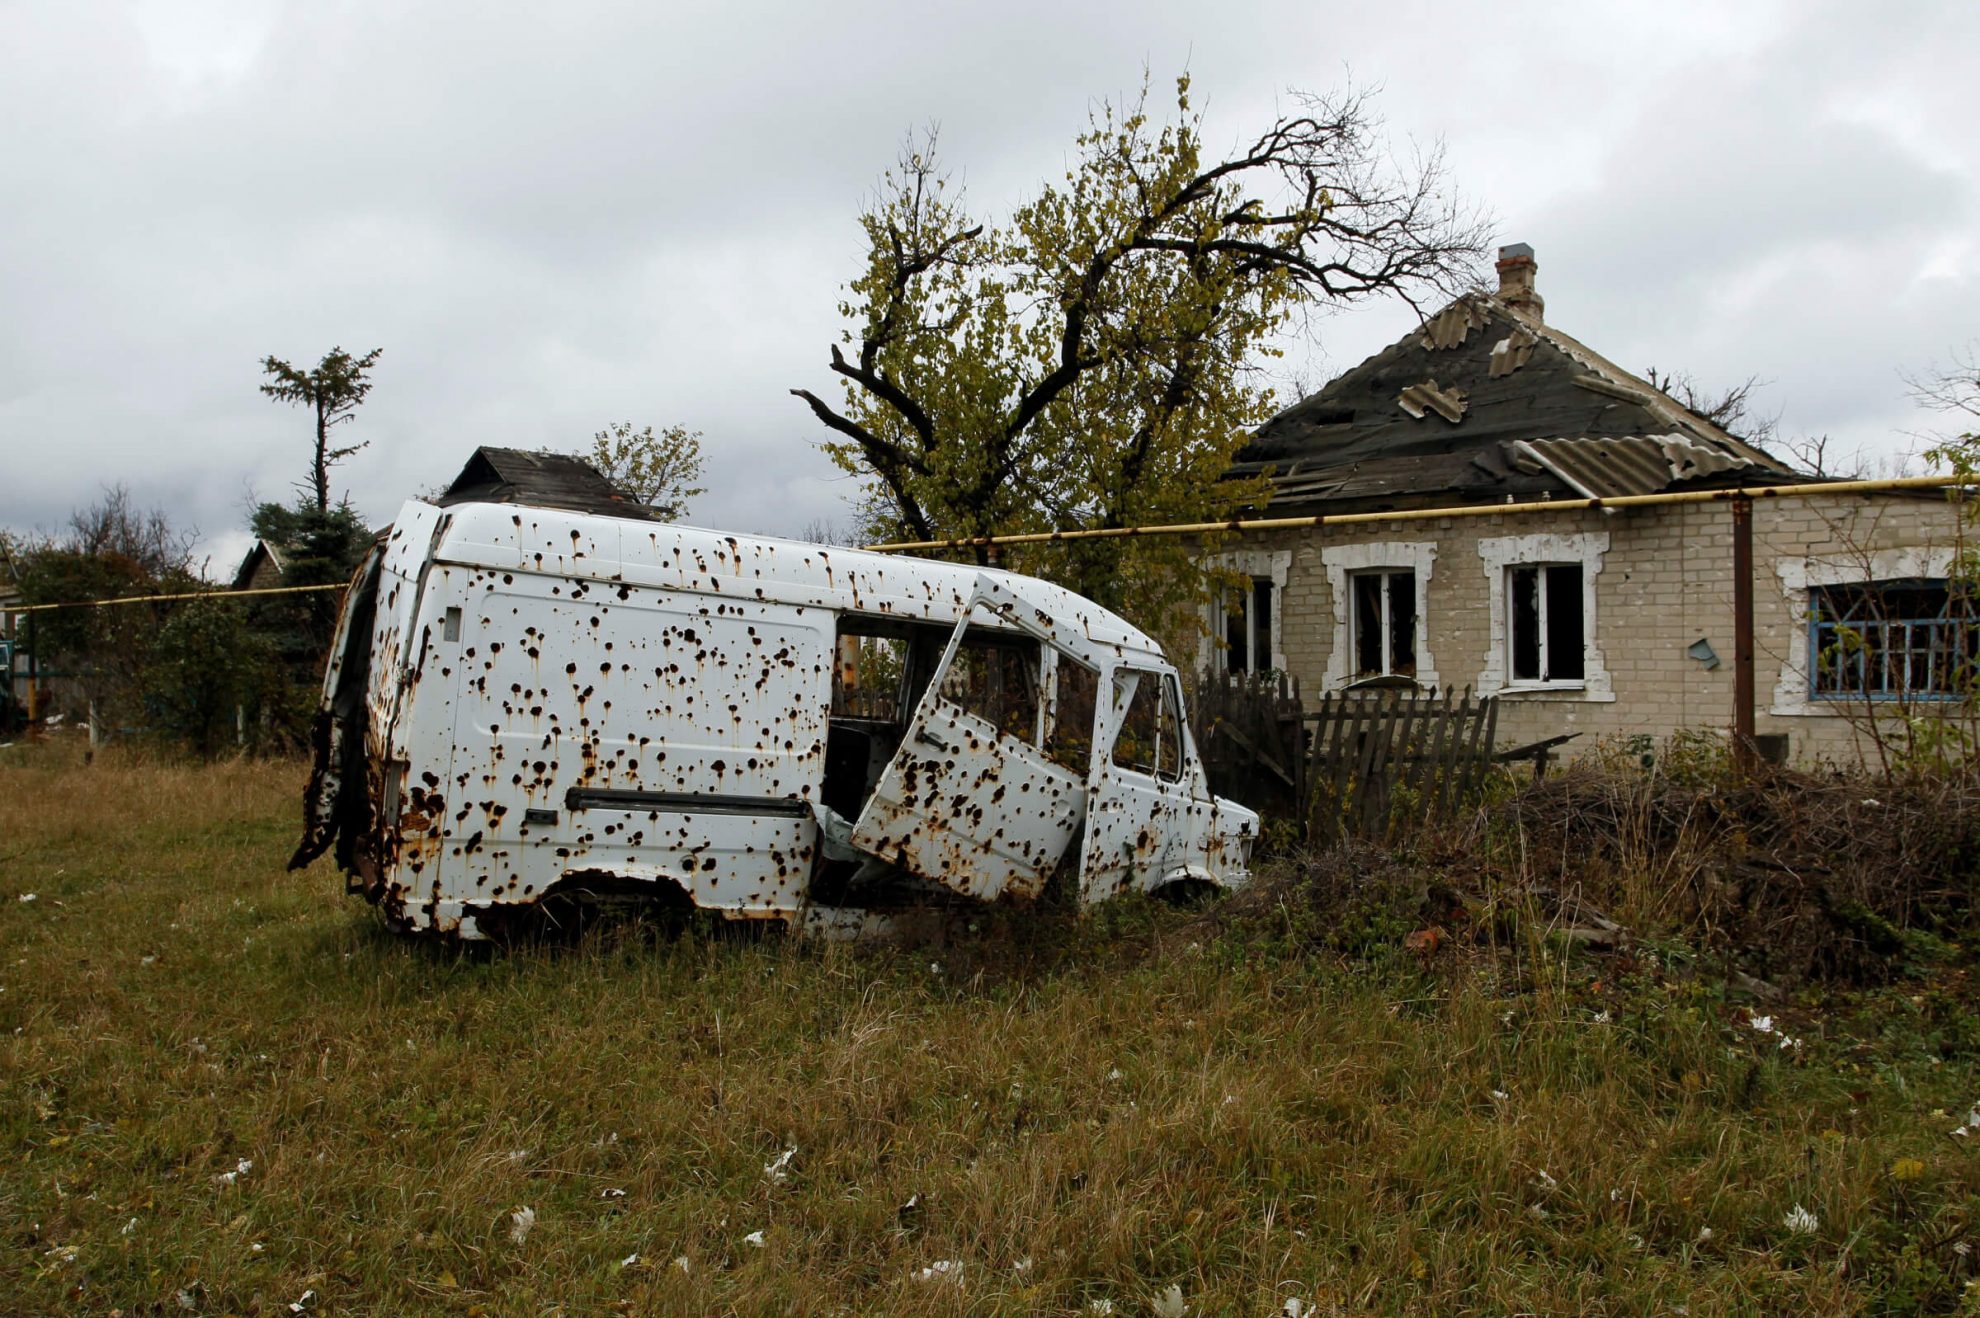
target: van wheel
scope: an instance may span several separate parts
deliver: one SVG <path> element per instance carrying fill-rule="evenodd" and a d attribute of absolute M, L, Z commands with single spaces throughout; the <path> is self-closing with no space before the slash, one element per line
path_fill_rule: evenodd
<path fill-rule="evenodd" d="M 1154 890 L 1153 895 L 1168 904 L 1184 910 L 1202 910 L 1223 896 L 1223 890 L 1216 884 L 1200 878 L 1184 878 L 1165 883 Z"/>

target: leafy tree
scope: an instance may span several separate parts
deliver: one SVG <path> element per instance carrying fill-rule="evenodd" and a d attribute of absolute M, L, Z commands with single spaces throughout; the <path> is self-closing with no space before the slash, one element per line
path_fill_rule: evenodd
<path fill-rule="evenodd" d="M 177 605 L 156 632 L 142 680 L 153 731 L 209 759 L 228 752 L 237 744 L 237 717 L 254 713 L 256 741 L 262 736 L 263 713 L 284 705 L 277 665 L 267 639 L 254 630 L 241 605 L 224 599 L 198 598 Z"/>
<path fill-rule="evenodd" d="M 336 346 L 311 370 L 301 370 L 274 356 L 263 358 L 262 370 L 271 380 L 260 386 L 261 392 L 278 401 L 311 408 L 315 416 L 315 441 L 310 485 L 318 512 L 329 511 L 329 468 L 362 450 L 369 441 L 343 447 L 330 446 L 332 428 L 352 421 L 355 411 L 372 389 L 369 372 L 383 351 L 377 348 L 356 359 Z"/>
<path fill-rule="evenodd" d="M 630 421 L 618 422 L 596 433 L 587 457 L 596 468 L 626 494 L 658 511 L 665 519 L 674 520 L 686 515 L 688 501 L 706 492 L 693 484 L 703 473 L 702 434 L 680 425 L 668 426 L 656 433 L 651 424 L 636 432 Z"/>
<path fill-rule="evenodd" d="M 202 584 L 192 569 L 192 535 L 174 530 L 162 511 L 137 508 L 125 485 L 107 487 L 98 502 L 73 513 L 65 533 L 15 543 L 11 559 L 23 604 L 68 603 L 190 591 Z M 170 606 L 164 603 L 98 608 L 59 609 L 37 614 L 33 632 L 37 659 L 44 672 L 60 676 L 113 727 L 143 722 L 143 674 L 157 631 Z"/>
<path fill-rule="evenodd" d="M 1980 359 L 1971 347 L 1954 355 L 1949 365 L 1935 365 L 1923 374 L 1904 376 L 1915 401 L 1930 410 L 1953 415 L 1960 426 L 1970 426 L 1980 419 Z M 1970 428 L 1951 434 L 1941 434 L 1923 456 L 1927 462 L 1968 480 L 1980 478 L 1980 432 Z M 1961 546 L 1953 569 L 1970 596 L 1980 596 L 1980 543 L 1970 535 Z M 1961 500 L 1961 516 L 1969 527 L 1980 515 L 1980 506 L 1970 497 Z"/>
<path fill-rule="evenodd" d="M 849 324 L 829 366 L 845 383 L 838 407 L 806 388 L 792 391 L 835 436 L 822 446 L 841 468 L 868 481 L 874 534 L 935 538 L 1224 518 L 1267 497 L 1264 483 L 1222 480 L 1245 432 L 1273 410 L 1260 363 L 1305 313 L 1387 292 L 1409 297 L 1458 289 L 1484 245 L 1481 226 L 1443 193 L 1436 154 L 1405 169 L 1383 154 L 1363 99 L 1297 97 L 1295 109 L 1230 158 L 1207 160 L 1185 78 L 1178 79 L 1174 122 L 1152 126 L 1146 100 L 1097 109 L 1064 177 L 996 228 L 970 217 L 949 190 L 931 138 L 910 142 L 861 221 L 869 245 L 866 265 L 840 309 Z M 1029 550 L 1005 558 L 1152 621 L 1201 587 L 1189 543 L 1125 538 Z"/>

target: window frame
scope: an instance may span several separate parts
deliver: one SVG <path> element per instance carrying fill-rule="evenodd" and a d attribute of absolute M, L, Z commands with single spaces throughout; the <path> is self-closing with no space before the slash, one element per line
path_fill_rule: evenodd
<path fill-rule="evenodd" d="M 1476 546 L 1489 594 L 1489 640 L 1475 688 L 1479 694 L 1612 703 L 1616 698 L 1601 643 L 1600 581 L 1611 538 L 1607 531 L 1568 533 L 1557 532 L 1481 538 Z M 1539 680 L 1513 678 L 1512 568 L 1580 565 L 1582 581 L 1582 679 Z"/>
<path fill-rule="evenodd" d="M 1580 561 L 1526 561 L 1507 565 L 1505 587 L 1509 604 L 1504 638 L 1507 681 L 1510 687 L 1529 689 L 1580 689 L 1585 686 L 1589 644 L 1586 595 L 1586 567 Z M 1581 592 L 1582 627 L 1579 641 L 1581 676 L 1560 678 L 1548 676 L 1553 668 L 1550 658 L 1555 638 L 1549 615 L 1553 604 L 1554 592 L 1550 575 L 1555 569 L 1573 568 L 1581 577 L 1576 583 Z M 1529 572 L 1533 574 L 1535 595 L 1534 628 L 1535 676 L 1528 677 L 1518 674 L 1519 633 L 1520 618 L 1516 605 L 1515 576 Z"/>
<path fill-rule="evenodd" d="M 1416 596 L 1416 621 L 1414 637 L 1417 669 L 1412 679 L 1419 688 L 1434 690 L 1442 684 L 1430 643 L 1431 587 L 1438 551 L 1436 541 L 1376 541 L 1322 546 L 1320 559 L 1328 581 L 1332 614 L 1332 640 L 1322 681 L 1323 690 L 1341 690 L 1360 680 L 1354 674 L 1352 577 L 1357 573 L 1378 570 L 1414 572 Z"/>
<path fill-rule="evenodd" d="M 1202 633 L 1199 639 L 1197 671 L 1221 674 L 1235 672 L 1251 674 L 1288 671 L 1289 665 L 1283 642 L 1287 585 L 1292 557 L 1291 550 L 1228 551 L 1205 559 L 1208 569 L 1248 577 L 1252 593 L 1246 597 L 1245 608 L 1251 649 L 1248 668 L 1232 669 L 1228 644 L 1229 592 L 1220 588 L 1203 604 Z M 1266 646 L 1260 647 L 1251 607 L 1259 585 L 1270 582 L 1271 612 Z M 1269 655 L 1269 665 L 1259 662 Z"/>
<path fill-rule="evenodd" d="M 1172 672 L 1125 663 L 1113 669 L 1110 682 L 1114 695 L 1113 732 L 1107 752 L 1107 762 L 1112 770 L 1167 784 L 1181 783 L 1186 755 L 1178 677 Z M 1136 701 L 1151 689 L 1155 708 L 1151 745 L 1153 764 L 1146 768 L 1137 763 L 1121 759 L 1122 738 Z M 1120 691 L 1123 676 L 1133 674 L 1136 686 L 1124 704 L 1121 700 Z"/>
<path fill-rule="evenodd" d="M 1918 628 L 1926 628 L 1936 635 L 1949 632 L 1956 638 L 1962 626 L 1968 631 L 1969 672 L 1980 647 L 1980 611 L 1969 598 L 1963 617 L 1954 610 L 1962 597 L 1949 576 L 1922 576 L 1817 583 L 1806 586 L 1805 621 L 1807 632 L 1807 699 L 1829 706 L 1850 703 L 1957 702 L 1975 691 L 1911 689 L 1872 691 L 1865 686 L 1823 689 L 1823 632 L 1880 630 L 1886 640 L 1875 652 L 1887 656 L 1893 653 L 1888 641 L 1893 629 L 1903 628 L 1908 642 Z M 1820 603 L 1829 592 L 1859 590 L 1882 595 L 1894 589 L 1934 589 L 1946 595 L 1945 610 L 1936 617 L 1893 617 L 1887 615 L 1868 619 L 1824 618 Z M 1938 650 L 1935 643 L 1922 651 L 1907 642 L 1900 654 L 1924 654 L 1928 676 L 1938 668 Z M 1866 647 L 1856 655 L 1858 668 L 1867 678 Z M 1909 688 L 1910 665 L 1906 663 L 1904 684 Z M 1888 679 L 1888 662 L 1878 665 Z"/>
<path fill-rule="evenodd" d="M 1417 596 L 1417 576 L 1413 566 L 1405 567 L 1374 567 L 1350 570 L 1346 578 L 1349 595 L 1349 622 L 1347 642 L 1351 654 L 1350 682 L 1399 677 L 1416 680 L 1416 641 L 1422 615 L 1422 602 Z M 1377 622 L 1379 665 L 1375 670 L 1362 669 L 1359 664 L 1364 635 L 1360 616 L 1358 583 L 1371 579 L 1379 581 L 1379 618 Z M 1410 672 L 1398 674 L 1393 649 L 1395 637 L 1393 596 L 1396 582 L 1403 579 L 1409 580 L 1412 597 L 1411 650 Z"/>

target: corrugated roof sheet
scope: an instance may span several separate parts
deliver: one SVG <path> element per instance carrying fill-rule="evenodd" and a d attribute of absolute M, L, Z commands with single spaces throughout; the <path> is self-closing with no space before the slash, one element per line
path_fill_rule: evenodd
<path fill-rule="evenodd" d="M 1680 434 L 1613 438 L 1557 438 L 1520 441 L 1515 446 L 1584 497 L 1598 498 L 1655 493 L 1676 485 L 1707 480 L 1727 473 L 1772 476 L 1773 468 L 1726 444 Z"/>

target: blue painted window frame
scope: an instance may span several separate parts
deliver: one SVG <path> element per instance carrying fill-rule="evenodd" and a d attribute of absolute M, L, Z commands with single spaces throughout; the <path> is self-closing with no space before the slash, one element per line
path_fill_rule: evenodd
<path fill-rule="evenodd" d="M 1946 578 L 1903 578 L 1810 587 L 1807 612 L 1810 699 L 1820 701 L 1953 701 L 1980 690 L 1980 602 Z M 1833 654 L 1854 669 L 1858 680 L 1846 687 L 1839 682 L 1823 683 Z M 1943 595 L 1937 612 L 1927 615 L 1918 609 L 1919 596 Z M 1896 597 L 1889 611 L 1883 603 Z"/>

